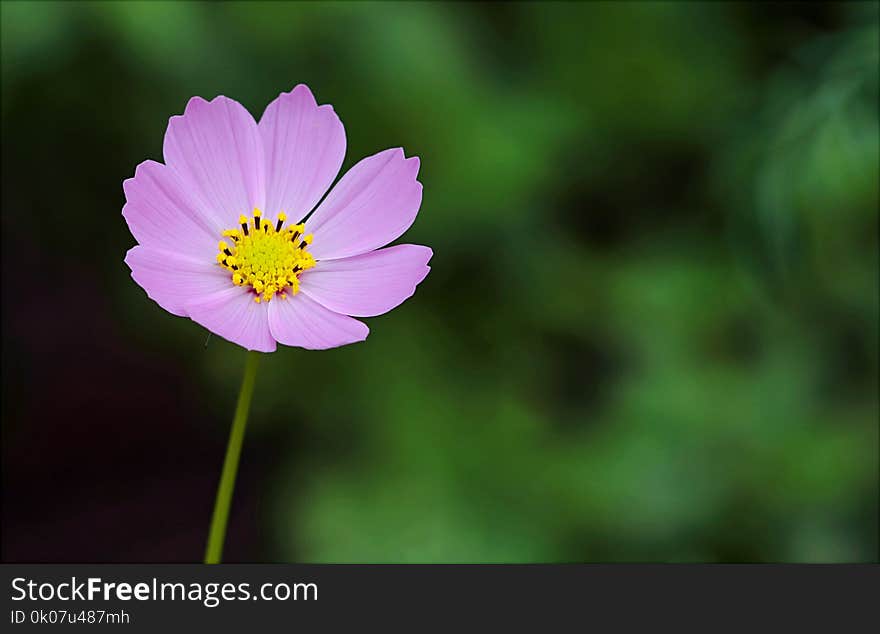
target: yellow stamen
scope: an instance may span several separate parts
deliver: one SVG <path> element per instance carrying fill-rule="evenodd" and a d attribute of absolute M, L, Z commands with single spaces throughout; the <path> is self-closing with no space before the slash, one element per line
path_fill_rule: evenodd
<path fill-rule="evenodd" d="M 312 242 L 312 234 L 301 237 L 305 226 L 301 224 L 280 230 L 287 216 L 281 212 L 277 217 L 277 224 L 262 220 L 262 211 L 254 208 L 253 221 L 242 214 L 239 218 L 240 229 L 228 229 L 222 232 L 222 236 L 230 241 L 221 240 L 218 244 L 217 262 L 231 273 L 231 282 L 237 286 L 249 286 L 254 294 L 254 302 L 270 301 L 275 296 L 286 298 L 299 292 L 299 274 L 317 264 L 307 248 Z"/>

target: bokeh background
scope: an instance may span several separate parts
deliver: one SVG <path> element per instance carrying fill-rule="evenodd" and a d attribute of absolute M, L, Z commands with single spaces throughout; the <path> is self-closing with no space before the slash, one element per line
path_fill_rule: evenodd
<path fill-rule="evenodd" d="M 237 348 L 158 308 L 130 278 L 123 256 L 134 242 L 122 218 L 122 183 L 145 158 L 159 159 L 166 122 L 194 95 L 236 97 L 257 116 L 277 94 L 303 82 L 341 115 L 349 139 L 345 170 L 362 157 L 395 145 L 421 157 L 424 200 L 419 218 L 404 240 L 434 247 L 433 270 L 411 301 L 386 316 L 366 320 L 373 331 L 366 343 L 322 353 L 282 348 L 261 363 L 226 548 L 226 561 L 385 562 L 699 561 L 875 561 L 878 555 L 878 3 L 323 3 L 3 2 L 2 7 L 2 556 L 5 561 L 199 561 L 201 557 L 245 354 Z"/>

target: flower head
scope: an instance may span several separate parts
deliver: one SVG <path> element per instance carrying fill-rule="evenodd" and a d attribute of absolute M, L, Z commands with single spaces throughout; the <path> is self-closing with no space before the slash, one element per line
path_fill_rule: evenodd
<path fill-rule="evenodd" d="M 122 212 L 138 245 L 129 250 L 125 259 L 136 282 L 162 307 L 175 315 L 189 317 L 212 332 L 250 350 L 274 351 L 277 343 L 312 349 L 325 349 L 365 340 L 370 329 L 356 318 L 384 314 L 411 296 L 430 269 L 431 248 L 408 244 L 382 248 L 403 234 L 416 219 L 423 190 L 417 179 L 419 158 L 405 158 L 402 149 L 389 149 L 359 161 L 324 197 L 340 170 L 346 147 L 344 127 L 330 105 L 318 106 L 308 87 L 299 85 L 270 103 L 258 124 L 240 103 L 220 95 L 209 102 L 197 97 L 190 99 L 183 115 L 171 117 L 164 139 L 164 164 L 148 160 L 138 165 L 134 177 L 123 182 L 126 202 Z"/>

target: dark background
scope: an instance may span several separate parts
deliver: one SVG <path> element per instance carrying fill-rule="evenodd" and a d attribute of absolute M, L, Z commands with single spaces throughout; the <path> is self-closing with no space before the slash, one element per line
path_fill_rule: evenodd
<path fill-rule="evenodd" d="M 577 561 L 870 561 L 878 558 L 878 3 L 322 3 L 2 2 L 2 560 L 7 561 L 200 561 L 245 353 L 191 322 L 161 311 L 130 278 L 122 257 L 134 242 L 121 216 L 123 182 L 146 157 L 160 160 L 164 127 L 192 95 L 224 94 L 242 102 L 257 118 L 276 95 L 302 81 L 342 116 L 349 142 L 344 170 L 364 156 L 398 145 L 421 157 L 424 200 L 419 218 L 404 240 L 433 246 L 432 272 L 411 300 L 388 315 L 368 320 L 372 331 L 367 343 L 322 353 L 282 347 L 262 360 L 227 542 L 227 561 L 488 562 Z"/>

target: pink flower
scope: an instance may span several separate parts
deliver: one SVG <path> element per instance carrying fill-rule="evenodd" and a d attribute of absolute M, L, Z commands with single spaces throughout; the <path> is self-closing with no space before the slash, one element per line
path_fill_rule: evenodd
<path fill-rule="evenodd" d="M 126 202 L 122 212 L 138 245 L 129 250 L 125 259 L 135 281 L 166 311 L 192 319 L 212 332 L 250 350 L 273 352 L 277 343 L 311 349 L 331 348 L 364 340 L 370 329 L 356 318 L 382 315 L 410 297 L 429 271 L 430 247 L 407 244 L 380 249 L 401 235 L 412 225 L 421 204 L 422 186 L 417 180 L 419 158 L 406 158 L 399 147 L 367 157 L 351 168 L 324 198 L 343 162 L 346 140 L 343 125 L 330 105 L 318 106 L 307 86 L 299 85 L 268 105 L 258 125 L 242 104 L 221 95 L 209 102 L 194 96 L 182 116 L 171 117 L 164 139 L 164 164 L 149 160 L 138 165 L 134 177 L 123 182 Z"/>

